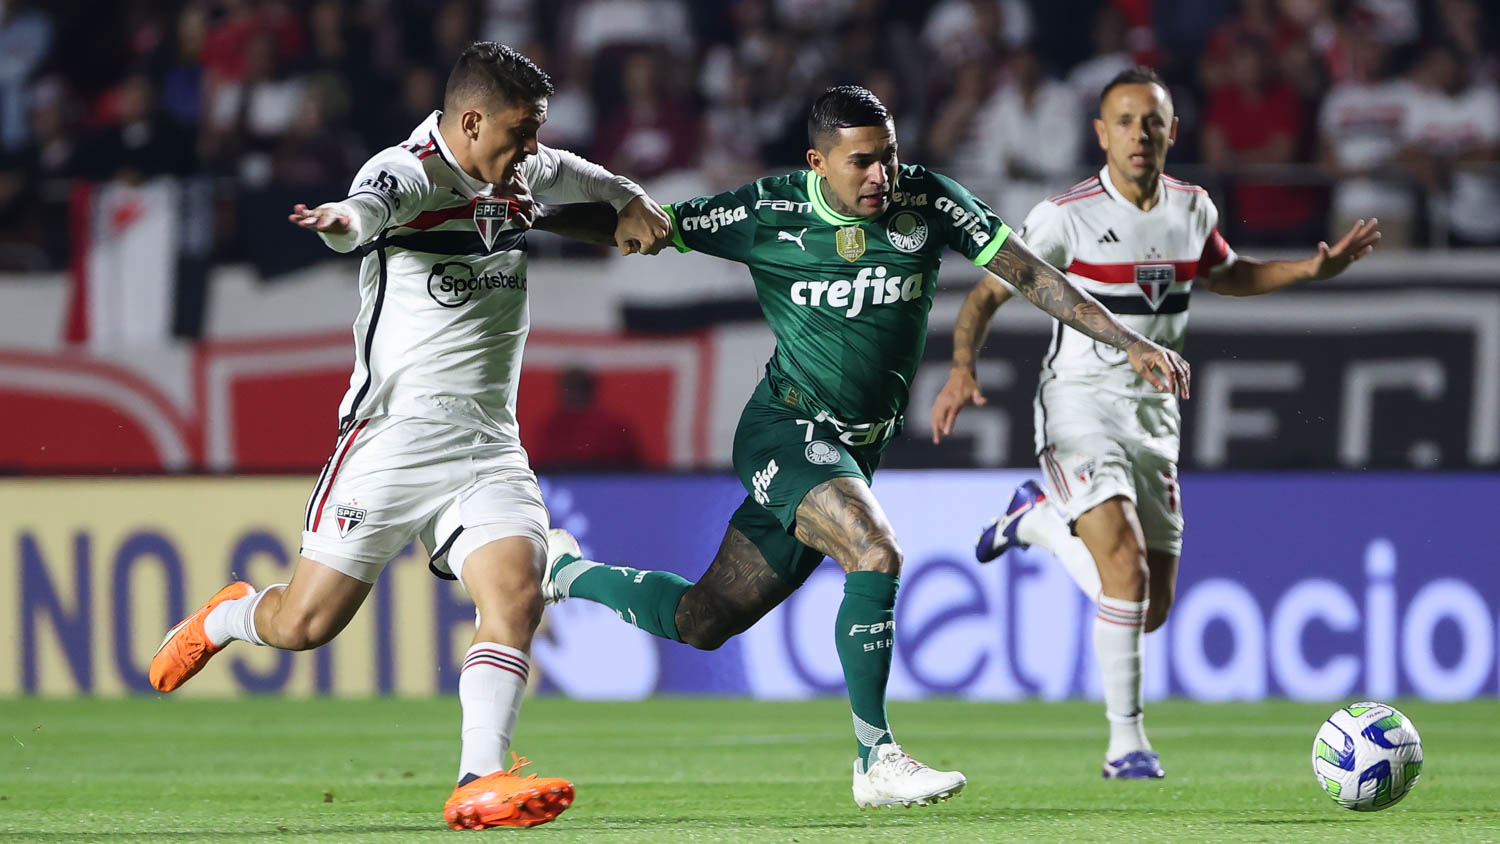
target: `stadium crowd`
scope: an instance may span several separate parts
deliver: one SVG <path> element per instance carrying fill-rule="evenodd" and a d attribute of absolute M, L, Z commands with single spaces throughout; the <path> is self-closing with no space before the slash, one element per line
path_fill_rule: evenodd
<path fill-rule="evenodd" d="M 1157 67 L 1171 83 L 1181 128 L 1170 166 L 1175 175 L 1204 183 L 1225 206 L 1226 232 L 1240 243 L 1306 243 L 1371 213 L 1381 217 L 1387 243 L 1438 246 L 1500 243 L 1500 36 L 1500 10 L 1476 0 L 474 0 L 121 0 L 0 0 L 0 270 L 57 269 L 68 260 L 67 196 L 75 180 L 134 181 L 169 175 L 211 185 L 214 260 L 251 259 L 257 243 L 237 221 L 284 209 L 290 197 L 332 197 L 371 152 L 402 138 L 437 105 L 452 58 L 471 39 L 492 39 L 519 46 L 552 74 L 557 84 L 542 140 L 580 152 L 648 184 L 688 171 L 709 190 L 802 165 L 807 104 L 827 84 L 861 83 L 878 93 L 897 116 L 904 159 L 942 169 L 992 200 L 1005 218 L 1019 222 L 1036 199 L 1071 185 L 1099 162 L 1090 123 L 1100 86 L 1118 71 L 1137 62 Z"/>

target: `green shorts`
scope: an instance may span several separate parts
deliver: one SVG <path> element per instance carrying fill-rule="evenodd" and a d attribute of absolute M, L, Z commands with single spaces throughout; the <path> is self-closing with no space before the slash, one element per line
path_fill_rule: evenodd
<path fill-rule="evenodd" d="M 802 584 L 825 556 L 795 539 L 796 511 L 809 491 L 828 480 L 839 477 L 855 477 L 870 482 L 896 426 L 895 421 L 876 430 L 872 443 L 849 445 L 870 436 L 834 421 L 816 421 L 818 413 L 809 409 L 795 388 L 773 388 L 768 379 L 761 380 L 743 411 L 735 432 L 733 451 L 734 470 L 749 493 L 729 522 L 755 544 L 773 570 L 794 586 Z"/>

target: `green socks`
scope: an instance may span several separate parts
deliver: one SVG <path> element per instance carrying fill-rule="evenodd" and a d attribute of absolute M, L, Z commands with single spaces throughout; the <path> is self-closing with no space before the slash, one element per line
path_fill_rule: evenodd
<path fill-rule="evenodd" d="M 681 642 L 675 622 L 675 612 L 683 596 L 692 584 L 674 573 L 642 570 L 620 566 L 610 566 L 586 560 L 579 560 L 560 567 L 556 576 L 556 586 L 568 597 L 581 598 L 605 605 L 616 612 L 622 619 L 653 635 Z"/>
<path fill-rule="evenodd" d="M 894 631 L 894 605 L 899 582 L 897 578 L 881 572 L 856 571 L 846 574 L 845 594 L 836 617 L 836 646 L 848 690 L 860 758 L 868 765 L 871 751 L 879 744 L 895 742 L 887 721 L 885 702 L 886 687 L 890 672 Z"/>

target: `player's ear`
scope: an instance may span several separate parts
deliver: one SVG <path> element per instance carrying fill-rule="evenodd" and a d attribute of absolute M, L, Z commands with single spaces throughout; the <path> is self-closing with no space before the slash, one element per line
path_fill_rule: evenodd
<path fill-rule="evenodd" d="M 1179 122 L 1178 118 L 1174 115 L 1171 120 L 1168 138 L 1168 146 L 1174 145 L 1178 135 Z"/>
<path fill-rule="evenodd" d="M 483 116 L 477 109 L 467 109 L 460 115 L 460 128 L 463 134 L 471 140 L 477 140 L 481 124 L 483 120 Z"/>
<path fill-rule="evenodd" d="M 825 160 L 821 153 L 815 148 L 809 148 L 806 153 L 806 160 L 810 169 L 816 172 L 821 176 L 826 176 L 824 170 L 825 164 Z"/>
<path fill-rule="evenodd" d="M 1104 121 L 1100 118 L 1093 118 L 1093 127 L 1096 133 L 1098 144 L 1101 150 L 1108 151 L 1108 146 L 1107 135 Z M 1174 118 L 1173 131 L 1175 137 L 1175 120 Z"/>

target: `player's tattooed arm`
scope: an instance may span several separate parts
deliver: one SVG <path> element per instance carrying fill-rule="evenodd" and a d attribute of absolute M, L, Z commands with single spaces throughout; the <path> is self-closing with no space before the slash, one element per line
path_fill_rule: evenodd
<path fill-rule="evenodd" d="M 1065 274 L 1045 262 L 1027 247 L 1019 237 L 1010 236 L 986 267 L 992 273 L 1008 281 L 1024 296 L 1039 308 L 1065 324 L 1098 341 L 1123 350 L 1133 343 L 1146 340 L 1141 335 L 1122 324 L 1094 298 L 1074 285 Z"/>
<path fill-rule="evenodd" d="M 617 214 L 611 205 L 605 202 L 590 202 L 544 206 L 540 207 L 532 225 L 533 229 L 551 232 L 569 238 L 606 246 L 615 246 L 614 235 L 617 223 Z"/>
<path fill-rule="evenodd" d="M 1028 248 L 1018 236 L 1010 236 L 985 267 L 992 273 L 1008 281 L 1023 295 L 1039 308 L 1068 326 L 1095 340 L 1127 352 L 1132 367 L 1159 390 L 1188 396 L 1188 366 L 1177 354 L 1154 343 L 1121 323 L 1093 297 L 1073 284 L 1063 272 L 1048 264 Z"/>
<path fill-rule="evenodd" d="M 862 570 L 884 571 L 893 575 L 898 574 L 899 557 L 892 527 L 869 487 L 861 478 L 838 477 L 818 485 L 805 496 L 796 513 L 796 538 L 801 542 L 833 558 L 847 572 Z"/>
<path fill-rule="evenodd" d="M 999 307 L 1011 298 L 1011 293 L 995 275 L 987 273 L 972 289 L 961 306 L 954 328 L 953 367 L 965 369 L 972 372 L 975 368 L 978 352 L 982 348 L 992 317 Z"/>

